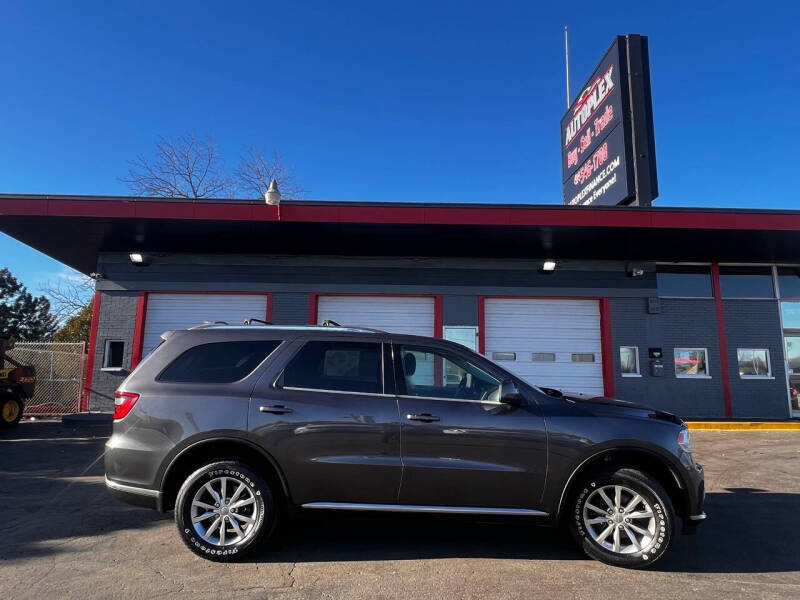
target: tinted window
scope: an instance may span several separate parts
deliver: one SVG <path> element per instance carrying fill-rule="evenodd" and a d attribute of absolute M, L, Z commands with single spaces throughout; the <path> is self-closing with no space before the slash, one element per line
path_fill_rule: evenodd
<path fill-rule="evenodd" d="M 796 268 L 780 267 L 778 269 L 778 282 L 781 298 L 800 298 L 800 269 Z"/>
<path fill-rule="evenodd" d="M 306 343 L 285 368 L 282 379 L 282 386 L 288 387 L 368 393 L 383 393 L 381 345 L 376 343 L 325 341 L 314 341 Z"/>
<path fill-rule="evenodd" d="M 767 267 L 720 267 L 720 284 L 722 296 L 728 298 L 773 298 L 774 294 L 771 268 Z"/>
<path fill-rule="evenodd" d="M 247 376 L 281 343 L 277 340 L 261 340 L 257 341 L 244 341 L 211 343 L 196 346 L 186 351 L 173 361 L 159 376 L 158 380 L 164 382 L 225 383 L 237 381 Z"/>
<path fill-rule="evenodd" d="M 657 283 L 659 296 L 666 297 L 712 297 L 712 292 L 710 268 L 706 266 L 657 266 Z"/>
<path fill-rule="evenodd" d="M 401 365 L 406 395 L 413 396 L 451 399 L 498 401 L 500 381 L 465 359 L 459 355 L 445 351 L 417 346 L 402 346 L 400 350 Z"/>

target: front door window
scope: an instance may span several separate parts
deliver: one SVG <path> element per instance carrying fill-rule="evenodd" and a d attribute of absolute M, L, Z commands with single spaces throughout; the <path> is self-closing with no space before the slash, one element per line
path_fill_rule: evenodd
<path fill-rule="evenodd" d="M 445 351 L 418 346 L 404 346 L 400 347 L 401 366 L 406 395 L 411 396 L 433 398 L 482 401 L 498 401 L 500 381 L 457 354 Z"/>

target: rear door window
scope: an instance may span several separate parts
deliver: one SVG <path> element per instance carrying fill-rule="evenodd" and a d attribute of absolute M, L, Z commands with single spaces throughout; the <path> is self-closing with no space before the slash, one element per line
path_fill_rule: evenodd
<path fill-rule="evenodd" d="M 281 385 L 285 388 L 294 388 L 378 394 L 383 393 L 383 370 L 381 344 L 371 343 L 336 341 L 312 341 L 305 344 L 286 366 L 281 379 Z"/>
<path fill-rule="evenodd" d="M 180 355 L 162 371 L 157 380 L 161 382 L 206 383 L 229 383 L 241 380 L 252 372 L 280 344 L 280 340 L 258 340 L 254 341 L 238 341 L 203 344 L 191 348 Z"/>

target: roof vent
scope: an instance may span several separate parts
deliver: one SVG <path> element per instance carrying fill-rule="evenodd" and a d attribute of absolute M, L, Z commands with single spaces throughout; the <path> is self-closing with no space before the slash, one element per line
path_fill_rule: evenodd
<path fill-rule="evenodd" d="M 266 203 L 272 205 L 276 205 L 280 204 L 281 194 L 278 188 L 277 182 L 275 179 L 271 179 L 269 183 L 268 190 L 264 195 Z"/>

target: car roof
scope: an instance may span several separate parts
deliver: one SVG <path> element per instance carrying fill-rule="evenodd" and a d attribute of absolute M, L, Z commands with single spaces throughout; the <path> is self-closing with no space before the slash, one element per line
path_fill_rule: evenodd
<path fill-rule="evenodd" d="M 358 326 L 326 325 L 278 325 L 264 324 L 234 325 L 219 323 L 204 323 L 187 329 L 164 332 L 161 339 L 166 339 L 176 333 L 186 335 L 217 332 L 221 335 L 225 333 L 233 334 L 239 332 L 252 334 L 258 332 L 279 334 L 283 332 L 300 336 L 307 334 L 318 336 L 346 335 L 357 338 L 362 337 L 388 337 L 394 340 L 423 343 L 432 341 L 439 342 L 446 342 L 449 346 L 452 342 L 431 336 L 424 336 L 389 332 L 373 328 Z"/>

